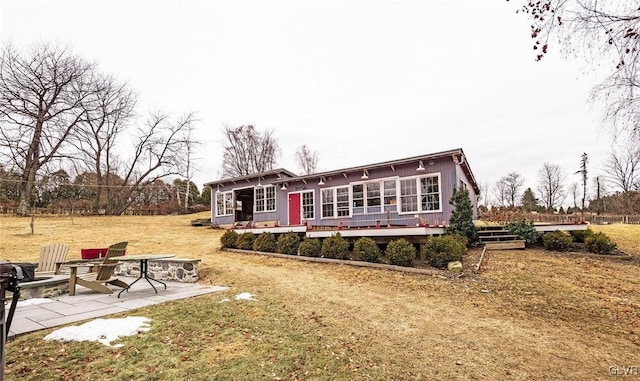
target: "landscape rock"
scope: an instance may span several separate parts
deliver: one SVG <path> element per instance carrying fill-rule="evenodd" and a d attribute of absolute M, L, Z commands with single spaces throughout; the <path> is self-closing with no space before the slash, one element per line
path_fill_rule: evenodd
<path fill-rule="evenodd" d="M 452 272 L 459 273 L 463 271 L 463 267 L 461 262 L 459 261 L 451 261 L 453 262 L 449 262 L 447 266 L 448 270 Z"/>

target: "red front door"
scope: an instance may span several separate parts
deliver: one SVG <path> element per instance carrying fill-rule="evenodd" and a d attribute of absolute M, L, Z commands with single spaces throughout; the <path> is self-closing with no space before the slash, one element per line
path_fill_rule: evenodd
<path fill-rule="evenodd" d="M 300 193 L 289 194 L 288 203 L 288 207 L 289 225 L 299 225 L 301 222 L 301 212 Z"/>

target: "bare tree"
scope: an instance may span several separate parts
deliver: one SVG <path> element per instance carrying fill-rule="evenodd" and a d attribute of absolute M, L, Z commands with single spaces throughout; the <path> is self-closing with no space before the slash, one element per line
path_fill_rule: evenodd
<path fill-rule="evenodd" d="M 499 206 L 500 207 L 505 206 L 507 198 L 506 194 L 507 192 L 506 187 L 506 183 L 501 180 L 500 180 L 496 182 L 493 192 L 494 197 L 495 201 L 495 206 Z"/>
<path fill-rule="evenodd" d="M 638 186 L 640 181 L 640 147 L 629 143 L 627 146 L 622 148 L 620 152 L 612 151 L 604 164 L 605 179 L 617 189 L 624 193 L 632 190 L 640 190 Z"/>
<path fill-rule="evenodd" d="M 478 186 L 480 190 L 479 195 L 480 196 L 478 202 L 479 205 L 483 205 L 488 207 L 491 203 L 491 198 L 488 191 L 489 191 L 489 183 L 486 181 L 482 182 L 478 182 Z"/>
<path fill-rule="evenodd" d="M 119 84 L 112 77 L 99 77 L 95 80 L 100 82 L 100 90 L 94 94 L 82 103 L 85 115 L 82 119 L 76 134 L 71 137 L 70 142 L 77 150 L 76 160 L 88 170 L 94 172 L 96 176 L 96 193 L 94 203 L 94 209 L 107 208 L 106 201 L 111 199 L 114 182 L 113 178 L 118 170 L 118 159 L 116 153 L 116 141 L 127 128 L 134 115 L 134 109 L 136 102 L 136 95 L 123 84 Z"/>
<path fill-rule="evenodd" d="M 584 57 L 599 69 L 610 68 L 611 72 L 603 82 L 594 88 L 594 97 L 603 99 L 606 108 L 605 117 L 610 121 L 614 136 L 619 132 L 627 132 L 640 139 L 640 99 L 638 90 L 640 86 L 640 8 L 637 1 L 567 0 L 543 0 L 539 1 L 521 0 L 522 7 L 518 11 L 528 15 L 531 20 L 531 35 L 537 60 L 541 60 L 549 52 L 549 44 L 556 42 L 563 48 L 567 55 L 574 55 Z"/>
<path fill-rule="evenodd" d="M 158 180 L 184 173 L 185 167 L 185 159 L 183 155 L 186 145 L 182 132 L 193 122 L 193 114 L 187 114 L 174 121 L 166 114 L 159 112 L 152 112 L 148 117 L 145 123 L 137 128 L 137 132 L 133 138 L 133 154 L 127 162 L 123 163 L 120 173 L 121 180 L 108 202 L 107 214 L 120 214 L 125 211 L 130 204 L 135 201 L 144 190 L 145 186 L 155 184 Z"/>
<path fill-rule="evenodd" d="M 569 191 L 572 197 L 573 201 L 573 206 L 576 210 L 577 208 L 577 201 L 580 196 L 580 187 L 578 183 L 576 182 L 572 182 L 569 187 Z"/>
<path fill-rule="evenodd" d="M 524 178 L 519 174 L 515 172 L 512 172 L 502 178 L 498 181 L 504 184 L 504 195 L 510 206 L 512 207 L 516 206 L 516 200 L 518 199 L 520 191 L 524 183 Z"/>
<path fill-rule="evenodd" d="M 195 148 L 202 143 L 194 138 L 195 124 L 195 120 L 192 113 L 182 130 L 182 138 L 185 147 L 183 160 L 185 173 L 184 173 L 186 180 L 186 186 L 184 198 L 184 209 L 187 210 L 189 206 L 189 202 L 191 195 L 191 187 L 193 175 L 196 169 L 194 161 L 197 159 L 194 156 Z"/>
<path fill-rule="evenodd" d="M 20 193 L 18 213 L 22 215 L 27 214 L 32 201 L 36 177 L 40 169 L 64 154 L 63 150 L 69 137 L 75 133 L 82 118 L 86 116 L 82 104 L 100 90 L 94 76 L 95 66 L 86 62 L 64 49 L 60 49 L 46 45 L 40 45 L 33 49 L 29 55 L 22 55 L 9 44 L 4 48 L 0 62 L 0 152 L 21 172 Z"/>
<path fill-rule="evenodd" d="M 223 151 L 223 176 L 228 177 L 234 177 L 247 175 L 262 172 L 273 169 L 279 152 L 279 147 L 274 135 L 273 130 L 267 130 L 261 133 L 257 131 L 255 127 L 251 125 L 243 125 L 236 128 L 225 126 L 223 132 L 224 136 Z"/>
<path fill-rule="evenodd" d="M 296 161 L 299 167 L 304 175 L 309 175 L 315 173 L 317 170 L 318 157 L 316 152 L 311 150 L 306 144 L 299 147 L 296 152 Z"/>
<path fill-rule="evenodd" d="M 538 173 L 538 190 L 540 195 L 540 199 L 548 210 L 553 210 L 563 202 L 565 197 L 563 186 L 563 184 L 565 177 L 559 165 L 550 163 L 545 163 Z"/>

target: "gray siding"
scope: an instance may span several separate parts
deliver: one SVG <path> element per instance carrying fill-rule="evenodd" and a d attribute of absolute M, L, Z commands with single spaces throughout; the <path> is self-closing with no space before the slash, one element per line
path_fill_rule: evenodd
<path fill-rule="evenodd" d="M 254 207 L 254 212 L 252 213 L 253 221 L 257 223 L 268 221 L 282 221 L 279 216 L 283 209 L 286 216 L 286 193 L 283 197 L 283 192 L 276 186 L 275 190 L 276 202 L 276 211 L 262 212 L 255 212 L 255 204 Z M 218 187 L 215 184 L 212 188 L 211 215 L 212 224 L 223 225 L 233 224 L 235 221 L 235 215 L 221 216 L 216 216 L 216 203 Z M 254 193 L 258 183 L 258 179 L 238 181 L 235 185 L 231 182 L 225 184 L 219 188 L 220 192 L 234 191 L 234 206 L 235 204 L 235 191 L 251 188 Z M 264 187 L 272 184 L 270 183 L 277 179 L 277 175 L 273 175 L 261 179 L 260 184 Z"/>
<path fill-rule="evenodd" d="M 370 169 L 365 166 L 350 168 L 348 172 L 333 171 L 324 173 L 324 185 L 319 185 L 320 178 L 313 175 L 291 178 L 285 175 L 287 189 L 281 189 L 283 179 L 278 179 L 277 175 L 271 172 L 260 181 L 262 186 L 270 185 L 275 181 L 280 182 L 275 188 L 275 212 L 255 212 L 255 206 L 252 215 L 253 221 L 259 226 L 261 222 L 277 222 L 281 227 L 289 224 L 288 200 L 291 193 L 313 192 L 314 208 L 314 218 L 305 220 L 301 218 L 302 222 L 315 226 L 335 226 L 342 225 L 352 227 L 381 225 L 408 226 L 415 226 L 419 223 L 427 223 L 431 225 L 448 224 L 453 207 L 449 202 L 456 187 L 462 182 L 468 186 L 475 218 L 476 214 L 476 195 L 472 185 L 472 179 L 467 178 L 461 165 L 455 163 L 453 157 L 459 152 L 451 151 L 435 157 L 431 160 L 423 160 L 424 171 L 417 171 L 420 158 L 375 164 Z M 429 177 L 432 175 L 439 175 L 439 211 L 401 212 L 402 201 L 400 188 L 401 180 Z M 396 204 L 392 206 L 379 206 L 371 207 L 365 213 L 364 208 L 354 206 L 353 185 L 385 180 L 396 179 Z M 337 187 L 349 187 L 349 209 L 352 216 L 335 218 L 322 218 L 322 202 L 321 191 L 325 189 L 333 189 Z M 255 191 L 258 179 L 235 178 L 235 185 L 231 179 L 212 183 L 212 223 L 217 224 L 231 224 L 235 222 L 235 215 L 215 217 L 217 184 L 223 184 L 220 191 L 234 191 L 249 188 Z M 434 201 L 426 197 L 411 198 L 414 207 L 417 200 L 419 210 L 423 198 L 428 202 Z M 380 186 L 380 200 L 384 202 L 384 188 Z M 364 170 L 368 170 L 368 179 L 361 179 Z M 417 187 L 419 193 L 421 188 L 418 182 Z"/>
<path fill-rule="evenodd" d="M 450 158 L 437 161 L 432 165 L 425 163 L 425 172 L 416 172 L 417 163 L 394 167 L 395 172 L 390 166 L 369 171 L 367 180 L 361 180 L 362 173 L 348 173 L 346 178 L 342 175 L 335 175 L 325 179 L 325 186 L 318 185 L 318 179 L 306 183 L 300 182 L 288 185 L 287 191 L 281 191 L 284 204 L 279 203 L 278 218 L 282 224 L 286 224 L 288 220 L 288 214 L 287 207 L 281 207 L 287 203 L 289 193 L 305 191 L 314 191 L 314 219 L 307 220 L 308 224 L 315 226 L 337 226 L 341 223 L 345 226 L 375 226 L 378 221 L 384 227 L 388 222 L 392 225 L 414 226 L 421 221 L 430 225 L 446 223 L 453 209 L 449 203 L 454 186 L 457 182 L 456 166 Z M 440 212 L 401 213 L 396 210 L 392 211 L 388 214 L 384 211 L 364 214 L 357 213 L 360 208 L 351 207 L 352 213 L 351 217 L 331 218 L 322 218 L 321 190 L 390 178 L 397 179 L 423 177 L 440 173 Z M 396 208 L 387 206 L 387 209 L 397 209 L 401 206 L 397 203 Z M 398 191 L 396 196 L 399 201 L 400 196 Z"/>

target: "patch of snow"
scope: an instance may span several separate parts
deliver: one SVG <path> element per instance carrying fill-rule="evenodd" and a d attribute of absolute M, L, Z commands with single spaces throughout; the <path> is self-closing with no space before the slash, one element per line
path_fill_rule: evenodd
<path fill-rule="evenodd" d="M 244 293 L 237 294 L 235 297 L 236 300 L 255 300 L 252 294 L 247 292 L 242 292 Z"/>
<path fill-rule="evenodd" d="M 228 298 L 224 298 L 220 300 L 219 303 L 223 303 L 228 302 L 231 300 Z"/>
<path fill-rule="evenodd" d="M 48 298 L 31 298 L 33 299 L 28 299 L 20 301 L 18 301 L 17 306 L 17 307 L 24 306 L 31 306 L 48 303 L 53 302 L 53 300 Z"/>
<path fill-rule="evenodd" d="M 45 337 L 44 340 L 73 341 L 94 341 L 99 342 L 107 346 L 118 347 L 124 346 L 122 344 L 112 345 L 111 342 L 117 340 L 119 337 L 130 336 L 142 331 L 149 331 L 151 319 L 144 317 L 127 317 L 119 319 L 97 319 L 78 326 L 71 326 L 56 330 Z"/>

